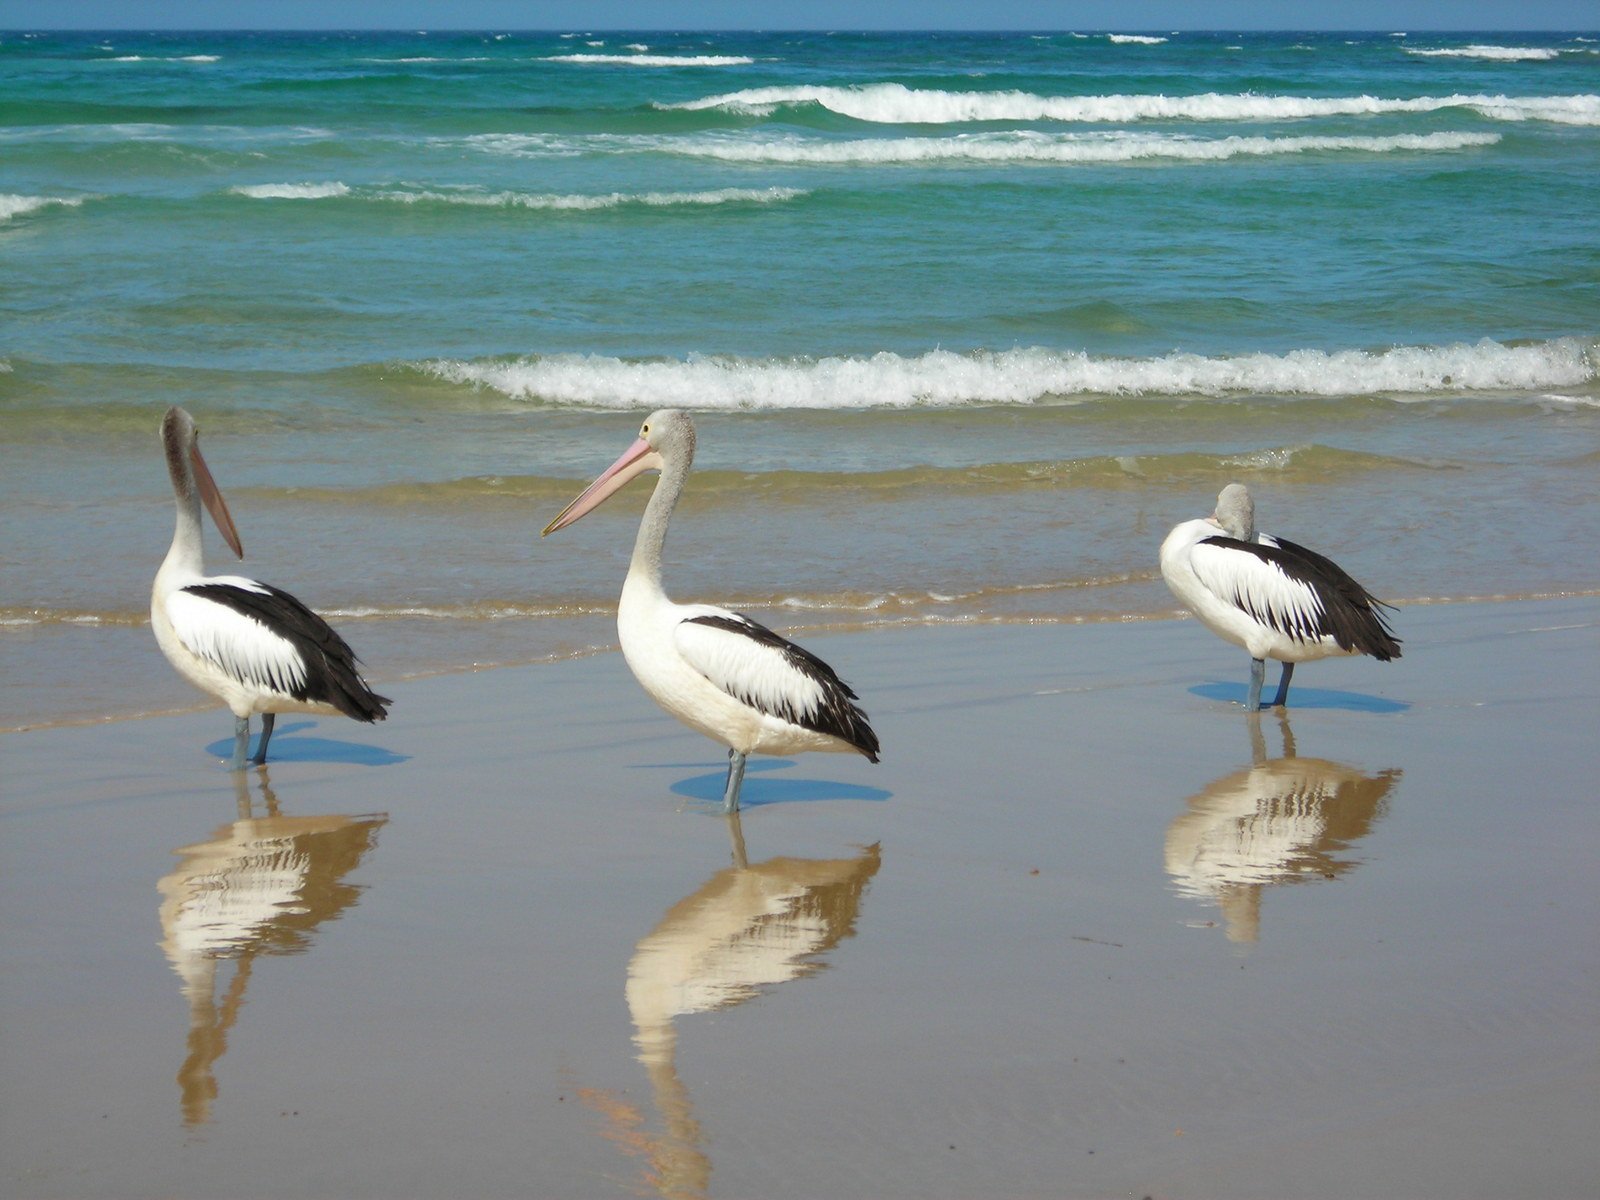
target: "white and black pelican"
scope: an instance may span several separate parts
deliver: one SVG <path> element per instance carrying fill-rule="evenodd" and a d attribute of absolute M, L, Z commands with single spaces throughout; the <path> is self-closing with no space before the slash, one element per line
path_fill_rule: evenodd
<path fill-rule="evenodd" d="M 691 417 L 679 410 L 660 410 L 646 419 L 635 442 L 542 531 L 546 535 L 572 524 L 647 470 L 661 475 L 643 516 L 619 604 L 618 627 L 623 656 L 643 688 L 662 708 L 691 727 L 730 748 L 724 800 L 725 811 L 736 811 L 747 755 L 753 752 L 782 755 L 804 751 L 859 752 L 876 764 L 880 744 L 852 690 L 820 659 L 744 615 L 710 605 L 673 603 L 661 585 L 661 555 L 668 524 L 691 469 L 696 441 Z"/>
<path fill-rule="evenodd" d="M 1245 485 L 1234 483 L 1222 489 L 1213 516 L 1176 525 L 1160 547 L 1162 575 L 1175 596 L 1215 634 L 1246 649 L 1253 659 L 1247 709 L 1258 711 L 1268 656 L 1284 664 L 1274 707 L 1284 707 L 1295 663 L 1333 656 L 1365 654 L 1384 662 L 1401 656 L 1400 643 L 1392 634 L 1382 610 L 1393 607 L 1380 601 L 1330 559 L 1290 541 L 1255 531 L 1253 502 Z"/>
<path fill-rule="evenodd" d="M 183 408 L 169 408 L 162 423 L 162 439 L 176 500 L 176 524 L 173 542 L 155 578 L 151 603 L 152 627 L 162 652 L 184 679 L 222 700 L 236 716 L 233 768 L 245 767 L 251 713 L 262 714 L 260 741 L 252 762 L 264 763 L 277 712 L 342 713 L 368 723 L 384 719 L 390 700 L 374 693 L 360 675 L 356 656 L 336 631 L 292 595 L 264 583 L 241 576 L 205 576 L 200 506 L 203 500 L 229 547 L 242 559 L 242 547 L 236 527 L 199 450 L 195 423 Z"/>

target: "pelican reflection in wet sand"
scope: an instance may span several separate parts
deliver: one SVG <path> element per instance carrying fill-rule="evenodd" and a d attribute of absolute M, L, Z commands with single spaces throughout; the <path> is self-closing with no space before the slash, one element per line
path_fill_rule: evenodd
<path fill-rule="evenodd" d="M 783 755 L 804 751 L 858 752 L 876 764 L 880 744 L 853 692 L 822 660 L 742 614 L 706 604 L 676 604 L 667 597 L 661 585 L 661 555 L 668 524 L 691 469 L 696 442 L 694 425 L 686 412 L 662 409 L 646 419 L 635 442 L 542 531 L 547 535 L 575 522 L 646 470 L 661 475 L 642 519 L 618 608 L 618 628 L 623 655 L 642 687 L 662 708 L 691 727 L 730 748 L 723 809 L 736 812 L 747 755 L 753 752 Z"/>
<path fill-rule="evenodd" d="M 1234 483 L 1222 489 L 1213 516 L 1185 522 L 1173 528 L 1160 549 L 1161 572 L 1173 594 L 1215 634 L 1246 649 L 1253 659 L 1247 709 L 1258 711 L 1268 656 L 1284 664 L 1273 707 L 1284 707 L 1295 663 L 1333 656 L 1364 654 L 1385 662 L 1400 657 L 1400 642 L 1389 629 L 1383 610 L 1393 607 L 1378 600 L 1334 562 L 1291 541 L 1255 531 L 1253 502 L 1245 485 Z"/>
<path fill-rule="evenodd" d="M 1283 756 L 1269 759 L 1259 713 L 1248 715 L 1252 764 L 1218 779 L 1187 800 L 1184 812 L 1171 822 L 1165 838 L 1165 867 L 1178 893 L 1219 906 L 1229 942 L 1247 944 L 1259 941 L 1262 898 L 1267 889 L 1286 884 L 1336 879 L 1354 868 L 1359 860 L 1348 854 L 1380 818 L 1403 774 L 1398 768 L 1374 772 L 1323 759 L 1298 757 L 1286 709 L 1276 713 L 1283 741 Z"/>
<path fill-rule="evenodd" d="M 364 888 L 345 879 L 376 844 L 378 831 L 388 821 L 386 814 L 293 816 L 281 815 L 265 767 L 234 773 L 238 817 L 202 842 L 177 848 L 179 862 L 159 883 L 162 948 L 179 979 L 190 1011 L 187 1051 L 178 1079 L 185 1126 L 206 1124 L 218 1092 L 216 1070 L 241 1011 L 257 957 L 298 956 L 312 945 L 318 929 L 354 906 Z M 266 813 L 257 817 L 249 792 L 251 773 L 262 794 Z"/>
<path fill-rule="evenodd" d="M 691 1015 L 726 1011 L 786 982 L 803 979 L 821 970 L 828 954 L 854 934 L 860 906 L 882 860 L 876 843 L 847 858 L 821 860 L 781 857 L 750 865 L 737 812 L 727 814 L 734 862 L 667 910 L 657 927 L 638 942 L 627 969 L 626 998 L 639 1059 L 646 1069 L 665 1132 L 643 1139 L 659 1194 L 672 1200 L 699 1200 L 708 1194 L 711 1162 L 687 1087 L 677 1068 L 678 1024 Z"/>
<path fill-rule="evenodd" d="M 162 441 L 176 501 L 176 527 L 171 547 L 154 580 L 151 607 L 152 627 L 161 650 L 180 675 L 200 689 L 221 699 L 235 715 L 234 770 L 245 767 L 251 713 L 262 714 L 261 735 L 253 763 L 264 763 L 277 712 L 341 714 L 369 723 L 384 719 L 390 700 L 374 693 L 360 674 L 356 655 L 328 623 L 287 592 L 243 576 L 205 576 L 200 509 L 203 501 L 229 547 L 242 559 L 242 545 L 232 518 L 199 450 L 196 424 L 183 408 L 169 408 L 162 423 Z"/>

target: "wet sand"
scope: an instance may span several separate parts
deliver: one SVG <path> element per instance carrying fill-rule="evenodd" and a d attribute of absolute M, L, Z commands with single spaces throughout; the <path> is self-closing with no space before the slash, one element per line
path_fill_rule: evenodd
<path fill-rule="evenodd" d="M 807 639 L 859 688 L 885 746 L 882 766 L 835 755 L 752 763 L 741 821 L 718 815 L 722 756 L 645 700 L 617 655 L 386 685 L 398 703 L 384 726 L 284 717 L 267 767 L 235 777 L 218 765 L 232 730 L 224 710 L 0 736 L 4 1035 L 0 1045 L 0 1194 L 9 1197 L 1093 1197 L 1250 1198 L 1578 1197 L 1600 1190 L 1600 1043 L 1596 770 L 1600 765 L 1600 602 L 1579 600 L 1409 607 L 1399 615 L 1404 660 L 1311 663 L 1298 673 L 1288 716 L 1242 714 L 1247 659 L 1191 622 L 932 628 Z"/>

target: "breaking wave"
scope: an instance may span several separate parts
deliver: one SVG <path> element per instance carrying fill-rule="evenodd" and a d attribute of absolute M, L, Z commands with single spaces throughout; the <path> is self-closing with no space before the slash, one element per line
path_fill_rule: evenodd
<path fill-rule="evenodd" d="M 159 56 L 125 55 L 112 58 L 107 61 L 122 62 L 175 62 L 212 63 L 220 61 L 219 56 L 198 54 L 179 56 Z"/>
<path fill-rule="evenodd" d="M 694 111 L 714 109 L 765 116 L 782 106 L 814 105 L 859 121 L 889 124 L 942 124 L 996 121 L 1125 122 L 1156 120 L 1224 121 L 1262 121 L 1343 116 L 1427 113 L 1453 108 L 1467 109 L 1493 119 L 1511 121 L 1539 120 L 1578 125 L 1600 125 L 1600 95 L 1588 94 L 1542 97 L 1462 94 L 1398 98 L 1363 95 L 1328 97 L 1209 93 L 1185 96 L 1122 94 L 1079 96 L 1049 96 L 1018 91 L 974 92 L 916 89 L 894 82 L 845 87 L 813 85 L 747 89 L 659 107 Z"/>
<path fill-rule="evenodd" d="M 1431 48 L 1405 47 L 1405 53 L 1419 57 L 1467 58 L 1494 61 L 1544 61 L 1558 58 L 1561 51 L 1551 48 L 1512 47 L 1484 44 L 1475 44 L 1462 47 L 1444 48 Z"/>
<path fill-rule="evenodd" d="M 529 193 L 508 191 L 491 192 L 465 188 L 446 190 L 419 188 L 383 187 L 353 188 L 341 182 L 254 185 L 231 188 L 233 193 L 257 199 L 292 199 L 313 200 L 350 198 L 361 201 L 422 206 L 427 205 L 462 206 L 475 208 L 589 211 L 630 207 L 703 207 L 730 204 L 756 204 L 784 202 L 809 194 L 803 189 L 776 186 L 764 188 L 730 188 L 677 192 L 616 192 L 596 194 Z"/>
<path fill-rule="evenodd" d="M 749 57 L 732 55 L 663 55 L 642 53 L 614 54 L 575 53 L 566 55 L 549 56 L 543 61 L 606 65 L 621 65 L 655 67 L 720 67 L 752 64 L 755 60 Z"/>
<path fill-rule="evenodd" d="M 84 197 L 48 197 L 12 194 L 0 194 L 0 224 L 16 217 L 54 206 L 73 208 L 79 207 L 83 203 Z"/>
<path fill-rule="evenodd" d="M 1380 136 L 1310 136 L 1290 137 L 1234 136 L 1212 139 L 1156 134 L 1045 134 L 1026 131 L 941 137 L 828 141 L 794 138 L 760 141 L 702 138 L 660 144 L 662 150 L 732 162 L 842 164 L 935 163 L 939 162 L 1095 164 L 1155 160 L 1184 161 L 1221 161 L 1235 158 L 1334 152 L 1381 153 L 1454 151 L 1492 145 L 1500 140 L 1499 134 L 1447 132 Z"/>
<path fill-rule="evenodd" d="M 487 361 L 433 360 L 412 364 L 412 368 L 445 382 L 496 391 L 515 400 L 555 405 L 627 409 L 669 406 L 731 410 L 870 409 L 920 406 L 1015 405 L 1110 396 L 1228 397 L 1255 394 L 1328 397 L 1385 396 L 1420 398 L 1584 386 L 1600 376 L 1594 342 L 1568 338 L 1512 346 L 1487 340 L 1442 346 L 1409 346 L 1379 351 L 1302 349 L 1288 353 L 1211 357 L 1179 352 L 1152 358 L 1118 358 L 1039 348 L 964 353 L 936 350 L 910 357 L 884 352 L 866 357 L 759 359 L 705 356 L 678 360 L 637 360 L 570 354 Z"/>
<path fill-rule="evenodd" d="M 325 199 L 350 195 L 351 188 L 340 182 L 322 183 L 293 183 L 242 185 L 229 189 L 232 193 L 256 199 Z"/>

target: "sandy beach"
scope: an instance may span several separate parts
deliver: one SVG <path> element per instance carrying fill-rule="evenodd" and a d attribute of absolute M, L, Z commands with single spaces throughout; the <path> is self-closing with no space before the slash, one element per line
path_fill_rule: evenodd
<path fill-rule="evenodd" d="M 223 709 L 2 736 L 4 1065 L 0 1193 L 10 1197 L 1108 1197 L 1581 1197 L 1597 1188 L 1596 795 L 1600 604 L 1588 599 L 1408 607 L 1399 617 L 1404 660 L 1318 662 L 1299 673 L 1288 716 L 1242 714 L 1246 659 L 1191 622 L 925 628 L 809 639 L 861 692 L 885 745 L 882 766 L 836 755 L 753 763 L 737 823 L 717 813 L 722 756 L 643 698 L 618 655 L 402 682 L 386 725 L 284 718 L 267 768 L 233 776 L 218 764 L 232 726 Z"/>
<path fill-rule="evenodd" d="M 654 30 L 450 28 L 329 0 L 309 29 L 13 29 L 84 5 L 0 20 L 0 691 L 0 1200 L 814 1200 L 1563 1200 L 1600 1195 L 1600 809 L 1600 534 L 1594 488 L 1600 457 L 1600 30 L 1208 30 L 1100 31 L 1028 29 L 707 29 L 739 12 Z M 724 752 L 654 708 L 615 651 L 618 596 L 650 485 L 638 482 L 560 537 L 539 533 L 664 407 L 693 411 L 697 452 L 663 559 L 668 593 L 744 611 L 824 657 L 861 693 L 884 755 L 753 761 L 738 821 L 720 814 Z M 151 638 L 152 580 L 174 535 L 174 490 L 160 431 L 169 405 L 185 408 L 242 536 L 243 561 L 208 527 L 206 569 L 283 587 L 338 629 L 394 709 L 383 725 L 283 715 L 265 768 L 229 773 L 233 718 L 174 672 Z M 1252 489 L 1258 529 L 1313 547 L 1397 609 L 1403 659 L 1307 663 L 1285 714 L 1244 715 L 1248 658 L 1179 613 L 1157 563 L 1163 539 L 1237 481 Z M 493 19 L 556 23 L 549 6 L 506 6 Z"/>

